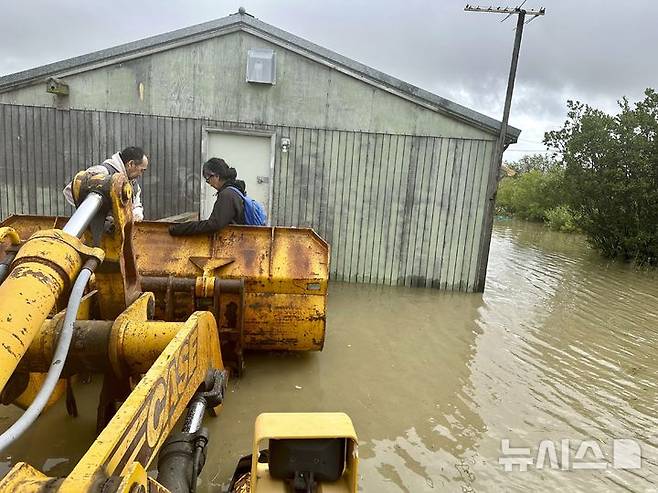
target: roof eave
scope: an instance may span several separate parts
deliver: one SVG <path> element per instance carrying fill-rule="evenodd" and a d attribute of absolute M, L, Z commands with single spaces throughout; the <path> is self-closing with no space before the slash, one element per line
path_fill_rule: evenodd
<path fill-rule="evenodd" d="M 425 90 L 355 61 L 261 21 L 248 14 L 233 14 L 226 17 L 186 28 L 105 49 L 8 75 L 0 78 L 0 93 L 6 92 L 41 82 L 52 76 L 64 77 L 86 71 L 180 46 L 241 29 L 309 57 L 340 70 L 347 74 L 375 85 L 415 103 L 469 124 L 496 136 L 500 131 L 501 122 Z M 517 142 L 521 130 L 508 125 L 506 142 L 513 143 Z"/>
<path fill-rule="evenodd" d="M 44 81 L 47 77 L 56 76 L 65 76 L 90 70 L 96 67 L 98 63 L 102 61 L 104 66 L 116 63 L 116 59 L 136 58 L 144 56 L 144 50 L 155 51 L 170 49 L 172 44 L 187 44 L 196 42 L 198 37 L 206 38 L 220 33 L 224 34 L 239 26 L 242 21 L 239 15 L 234 14 L 223 18 L 194 26 L 153 36 L 113 47 L 55 62 L 34 68 L 0 77 L 0 93 L 2 93 Z"/>

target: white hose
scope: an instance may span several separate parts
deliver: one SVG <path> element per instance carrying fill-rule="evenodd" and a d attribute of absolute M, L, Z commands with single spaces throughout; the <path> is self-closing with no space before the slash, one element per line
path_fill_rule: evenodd
<path fill-rule="evenodd" d="M 28 408 L 15 423 L 0 436 L 0 452 L 9 446 L 28 429 L 44 409 L 60 377 L 69 349 L 73 333 L 73 327 L 85 288 L 92 272 L 89 268 L 83 268 L 80 272 L 71 291 L 65 315 L 64 323 L 50 367 L 44 382 L 37 395 Z"/>

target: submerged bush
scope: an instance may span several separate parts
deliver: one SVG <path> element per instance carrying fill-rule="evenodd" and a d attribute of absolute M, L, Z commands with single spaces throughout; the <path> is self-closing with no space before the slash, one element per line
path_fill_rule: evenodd
<path fill-rule="evenodd" d="M 576 232 L 578 229 L 574 215 L 567 205 L 560 205 L 545 212 L 545 221 L 551 229 L 564 232 Z"/>
<path fill-rule="evenodd" d="M 563 197 L 561 192 L 563 172 L 559 168 L 544 172 L 534 169 L 515 176 L 503 178 L 499 184 L 496 202 L 498 214 L 510 215 L 533 221 L 546 221 L 546 212 L 562 204 Z"/>

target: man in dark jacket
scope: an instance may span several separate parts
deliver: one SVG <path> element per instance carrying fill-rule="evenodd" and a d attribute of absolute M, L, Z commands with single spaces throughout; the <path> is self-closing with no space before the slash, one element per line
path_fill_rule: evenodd
<path fill-rule="evenodd" d="M 220 158 L 212 158 L 203 165 L 203 175 L 206 182 L 217 190 L 217 197 L 211 213 L 207 220 L 195 221 L 172 225 L 169 229 L 171 235 L 176 236 L 202 234 L 212 234 L 230 224 L 245 224 L 245 215 L 243 198 L 235 189 L 239 190 L 242 194 L 246 194 L 245 183 L 237 178 L 237 171 Z"/>

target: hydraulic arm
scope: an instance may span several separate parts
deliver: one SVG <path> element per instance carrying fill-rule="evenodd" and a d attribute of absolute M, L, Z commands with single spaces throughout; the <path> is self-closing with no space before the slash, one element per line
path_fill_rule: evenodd
<path fill-rule="evenodd" d="M 0 389 L 3 389 L 34 337 L 62 294 L 69 290 L 86 259 L 93 258 L 100 262 L 105 258 L 103 250 L 86 246 L 78 239 L 99 210 L 102 203 L 102 197 L 93 192 L 84 201 L 62 230 L 48 230 L 35 233 L 20 249 L 13 260 L 12 269 L 0 287 L 0 385 Z"/>

